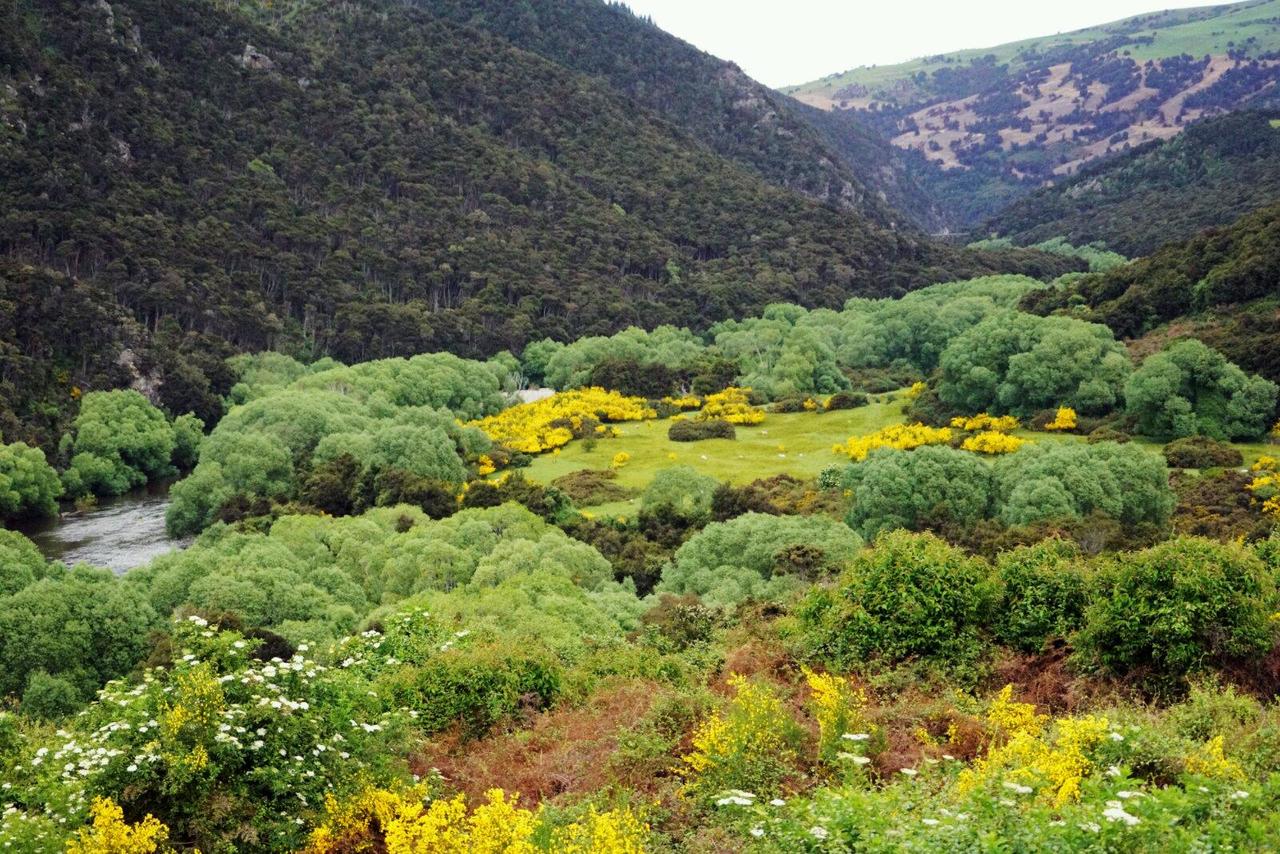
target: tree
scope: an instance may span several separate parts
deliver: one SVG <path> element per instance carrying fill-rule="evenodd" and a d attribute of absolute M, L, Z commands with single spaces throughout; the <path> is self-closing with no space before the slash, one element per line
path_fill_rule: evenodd
<path fill-rule="evenodd" d="M 965 412 L 1012 413 L 1026 418 L 1042 409 L 1065 404 L 1082 413 L 1104 413 L 1116 405 L 1131 367 L 1124 349 L 1106 327 L 1063 317 L 1042 318 L 1017 312 L 1007 312 L 991 316 L 952 340 L 940 358 L 941 375 L 936 389 L 942 401 Z"/>
<path fill-rule="evenodd" d="M 120 494 L 150 481 L 175 474 L 171 461 L 175 445 L 174 429 L 162 412 L 133 389 L 86 393 L 74 425 L 74 437 L 70 442 L 72 458 L 64 479 L 68 492 L 75 494 L 91 493 L 107 495 Z"/>
<path fill-rule="evenodd" d="M 883 448 L 872 452 L 863 462 L 847 466 L 843 476 L 843 486 L 852 493 L 846 522 L 870 541 L 882 532 L 898 528 L 918 530 L 929 525 L 956 524 L 968 526 L 991 515 L 993 486 L 991 468 L 973 454 L 943 446 L 927 446 L 910 451 Z"/>
<path fill-rule="evenodd" d="M 1079 519 L 1097 510 L 1128 525 L 1148 523 L 1163 527 L 1167 522 L 1174 507 L 1174 496 L 1168 484 L 1168 470 L 1163 458 L 1134 445 L 1103 442 L 1095 444 L 1034 444 L 997 460 L 994 466 L 995 498 L 1000 517 L 1009 525 L 1024 525 L 1041 519 L 1070 518 Z"/>
<path fill-rule="evenodd" d="M 748 513 L 723 523 L 711 523 L 681 546 L 665 569 L 654 593 L 698 594 L 709 607 L 729 607 L 749 597 L 765 598 L 796 586 L 804 579 L 796 577 L 792 549 L 809 546 L 815 550 L 806 561 L 808 576 L 836 570 L 855 554 L 862 544 L 862 539 L 840 522 L 822 517 L 801 517 Z"/>
<path fill-rule="evenodd" d="M 1147 358 L 1126 384 L 1127 412 L 1137 418 L 1140 432 L 1163 441 L 1201 434 L 1216 439 L 1255 439 L 1265 434 L 1276 407 L 1277 385 L 1258 376 L 1250 377 L 1219 353 L 1195 339 L 1187 339 Z"/>
<path fill-rule="evenodd" d="M 712 505 L 719 483 L 712 477 L 701 474 L 689 466 L 675 466 L 659 470 L 641 495 L 641 513 L 665 512 L 691 524 L 699 524 L 706 521 L 710 516 Z"/>
<path fill-rule="evenodd" d="M 52 516 L 58 513 L 57 498 L 63 494 L 63 486 L 56 472 L 47 462 L 42 449 L 28 447 L 23 441 L 10 444 L 0 444 L 0 519 L 30 516 Z"/>

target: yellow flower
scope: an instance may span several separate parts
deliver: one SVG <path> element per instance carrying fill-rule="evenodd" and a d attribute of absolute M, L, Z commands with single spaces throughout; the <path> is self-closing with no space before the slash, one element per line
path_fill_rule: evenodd
<path fill-rule="evenodd" d="M 750 425 L 763 422 L 765 415 L 762 410 L 751 405 L 749 401 L 750 388 L 729 387 L 706 398 L 702 409 L 696 416 L 697 420 L 721 419 L 737 425 Z"/>
<path fill-rule="evenodd" d="M 656 417 L 656 413 L 643 398 L 625 396 L 617 392 L 594 387 L 558 393 L 542 400 L 511 407 L 495 415 L 469 423 L 481 430 L 495 442 L 519 452 L 533 454 L 562 447 L 590 426 L 590 432 L 600 436 L 610 435 L 610 428 L 593 422 L 639 421 Z"/>
<path fill-rule="evenodd" d="M 871 451 L 880 448 L 893 448 L 903 450 L 909 450 L 926 445 L 950 443 L 953 434 L 950 428 L 933 428 L 919 423 L 908 425 L 893 425 L 869 435 L 860 437 L 852 437 L 843 445 L 837 445 L 832 449 L 835 453 L 847 455 L 854 461 L 863 461 Z"/>
<path fill-rule="evenodd" d="M 1063 431 L 1076 429 L 1078 421 L 1076 411 L 1069 407 L 1058 407 L 1054 420 L 1045 425 L 1045 429 L 1051 431 Z"/>
<path fill-rule="evenodd" d="M 989 431 L 976 434 L 965 439 L 961 444 L 961 449 L 972 452 L 995 455 L 1008 453 L 1018 450 L 1022 445 L 1026 444 L 1026 440 L 999 432 Z"/>
<path fill-rule="evenodd" d="M 164 824 L 149 814 L 141 821 L 134 825 L 127 824 L 123 818 L 123 810 L 112 799 L 96 798 L 91 806 L 92 826 L 81 830 L 76 837 L 67 843 L 67 854 L 154 854 L 168 839 L 168 829 Z"/>

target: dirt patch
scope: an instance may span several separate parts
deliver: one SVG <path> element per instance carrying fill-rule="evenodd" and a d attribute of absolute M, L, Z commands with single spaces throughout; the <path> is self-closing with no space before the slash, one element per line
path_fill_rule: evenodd
<path fill-rule="evenodd" d="M 467 794 L 469 800 L 482 799 L 484 791 L 496 787 L 521 793 L 521 804 L 530 807 L 561 794 L 593 792 L 613 783 L 609 760 L 618 747 L 618 733 L 641 718 L 648 710 L 659 688 L 650 682 L 632 682 L 594 693 L 583 706 L 564 707 L 532 716 L 527 728 L 492 735 L 477 741 L 465 741 L 457 734 L 447 734 L 433 741 L 413 763 L 415 773 L 425 774 L 435 767 L 453 787 Z M 643 791 L 646 781 L 628 781 Z"/>

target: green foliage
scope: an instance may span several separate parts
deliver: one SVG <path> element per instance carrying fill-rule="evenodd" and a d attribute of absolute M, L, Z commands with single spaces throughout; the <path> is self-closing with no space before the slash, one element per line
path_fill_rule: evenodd
<path fill-rule="evenodd" d="M 730 422 L 723 419 L 712 419 L 702 420 L 682 419 L 672 421 L 668 429 L 668 438 L 674 442 L 687 442 L 700 441 L 708 439 L 736 439 L 736 427 Z"/>
<path fill-rule="evenodd" d="M 998 233 L 1023 246 L 1060 235 L 1077 244 L 1101 241 L 1128 256 L 1145 256 L 1171 240 L 1185 240 L 1212 226 L 1224 226 L 1252 210 L 1266 206 L 1280 196 L 1280 137 L 1264 112 L 1240 111 L 1196 121 L 1170 140 L 1140 146 L 1089 165 L 1075 175 L 1019 199 L 980 228 L 981 233 Z"/>
<path fill-rule="evenodd" d="M 992 316 L 951 340 L 940 358 L 941 374 L 936 391 L 943 402 L 966 412 L 1010 413 L 1028 418 L 1038 410 L 1067 405 L 1082 413 L 1105 413 L 1117 404 L 1131 367 L 1124 349 L 1105 327 L 1062 317 L 1037 318 L 1023 313 L 1004 313 Z"/>
<path fill-rule="evenodd" d="M 1140 432 L 1164 440 L 1200 435 L 1216 439 L 1255 439 L 1267 432 L 1276 406 L 1277 384 L 1260 377 L 1247 377 L 1242 370 L 1217 352 L 1194 338 L 1177 342 L 1162 352 L 1149 356 L 1127 382 L 1125 392 L 1128 413 L 1136 418 Z"/>
<path fill-rule="evenodd" d="M 46 561 L 35 544 L 18 532 L 0 529 L 0 596 L 6 596 L 17 592 L 37 580 L 45 576 L 47 571 Z"/>
<path fill-rule="evenodd" d="M 799 610 L 800 643 L 807 654 L 842 669 L 880 665 L 891 666 L 918 658 L 962 666 L 973 663 L 984 647 L 979 631 L 991 596 L 986 565 L 932 535 L 896 531 L 881 535 L 871 548 L 861 551 L 832 588 L 814 587 Z"/>
<path fill-rule="evenodd" d="M 1098 511 L 1131 526 L 1146 522 L 1158 527 L 1167 524 L 1175 501 L 1168 484 L 1168 472 L 1163 458 L 1135 445 L 1106 442 L 1087 444 L 1073 443 L 1032 444 L 1001 458 L 993 465 L 999 516 L 1010 525 L 1024 525 L 1041 519 L 1080 518 Z"/>
<path fill-rule="evenodd" d="M 1069 636 L 1081 626 L 1084 609 L 1088 601 L 1090 574 L 1077 546 L 1069 542 L 1055 539 L 1001 553 L 995 561 L 995 572 L 999 593 L 994 609 L 993 634 L 1002 642 L 1025 652 L 1040 652 L 1048 641 Z"/>
<path fill-rule="evenodd" d="M 199 449 L 204 437 L 204 423 L 192 413 L 177 416 L 173 421 L 174 439 L 174 449 L 171 457 L 173 465 L 180 470 L 188 470 L 194 467 L 199 457 Z"/>
<path fill-rule="evenodd" d="M 815 549 L 808 562 L 812 576 L 839 570 L 861 547 L 861 539 L 841 523 L 822 517 L 793 517 L 748 513 L 725 522 L 711 523 L 681 546 L 668 566 L 664 568 L 661 581 L 655 589 L 656 594 L 697 594 L 707 606 L 723 608 L 733 606 L 748 598 L 769 598 L 796 587 L 804 580 L 794 573 L 794 563 L 788 559 L 788 551 L 796 547 L 810 547 Z"/>
<path fill-rule="evenodd" d="M 70 466 L 63 478 L 68 492 L 74 495 L 86 494 L 117 495 L 155 479 L 171 476 L 175 471 L 171 464 L 175 443 L 175 431 L 162 412 L 133 389 L 86 393 L 74 423 L 74 438 L 71 442 Z"/>
<path fill-rule="evenodd" d="M 27 516 L 52 516 L 58 513 L 58 498 L 64 491 L 56 471 L 47 463 L 43 450 L 29 447 L 21 441 L 10 444 L 0 444 L 0 519 L 19 518 Z"/>
<path fill-rule="evenodd" d="M 1068 308 L 1093 321 L 1105 323 L 1121 338 L 1137 338 L 1165 323 L 1184 318 L 1193 324 L 1193 334 L 1244 370 L 1256 372 L 1271 380 L 1280 380 L 1280 322 L 1275 317 L 1276 272 L 1280 267 L 1280 207 L 1271 205 L 1224 227 L 1162 246 L 1151 255 L 1104 273 L 1077 278 L 1064 286 L 1031 293 L 1024 300 L 1024 309 L 1042 313 Z"/>
<path fill-rule="evenodd" d="M 892 449 L 880 449 L 871 453 L 865 461 L 847 466 L 842 477 L 842 487 L 851 492 L 851 502 L 846 520 L 850 526 L 868 540 L 874 539 L 879 533 L 897 528 L 917 530 L 927 526 L 954 525 L 966 527 L 991 516 L 994 498 L 991 468 L 974 454 L 942 446 L 927 446 L 910 452 Z"/>
<path fill-rule="evenodd" d="M 690 466 L 675 466 L 659 470 L 641 496 L 641 513 L 663 513 L 672 515 L 691 524 L 704 524 L 710 517 L 713 499 L 720 484 L 713 478 L 699 473 Z"/>
<path fill-rule="evenodd" d="M 1116 674 L 1134 673 L 1155 690 L 1178 690 L 1184 678 L 1206 667 L 1223 665 L 1262 654 L 1271 648 L 1274 631 L 1269 618 L 1275 603 L 1274 581 L 1255 555 L 1240 545 L 1225 545 L 1197 538 L 1178 538 L 1141 552 L 1119 556 L 1104 564 L 1098 574 L 1096 595 L 1086 611 L 1084 627 L 1074 641 L 1082 660 Z"/>
<path fill-rule="evenodd" d="M 1229 445 L 1204 436 L 1190 436 L 1174 440 L 1163 447 L 1162 453 L 1171 468 L 1190 469 L 1202 469 L 1220 467 L 1240 467 L 1243 463 L 1243 457 L 1240 451 Z"/>
<path fill-rule="evenodd" d="M 73 688 L 77 703 L 86 702 L 105 681 L 126 675 L 148 650 L 148 633 L 158 625 L 157 615 L 139 589 L 119 583 L 109 571 L 83 566 L 70 570 L 56 563 L 33 582 L 0 598 L 0 695 L 24 696 L 36 674 L 40 674 L 33 696 L 49 701 L 66 693 L 60 686 L 50 686 L 49 679 L 54 677 Z"/>

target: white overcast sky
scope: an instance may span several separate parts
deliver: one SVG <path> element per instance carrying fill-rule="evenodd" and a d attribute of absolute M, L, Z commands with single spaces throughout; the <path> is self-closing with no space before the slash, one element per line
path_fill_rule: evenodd
<path fill-rule="evenodd" d="M 1074 30 L 1156 10 L 1211 4 L 1212 0 L 1069 0 L 1065 3 L 1042 0 L 765 0 L 625 0 L 637 14 L 652 16 L 658 26 L 718 57 L 735 62 L 753 78 L 774 87 L 805 82 L 859 65 L 886 64 L 959 49 L 986 47 L 1011 41 Z"/>

